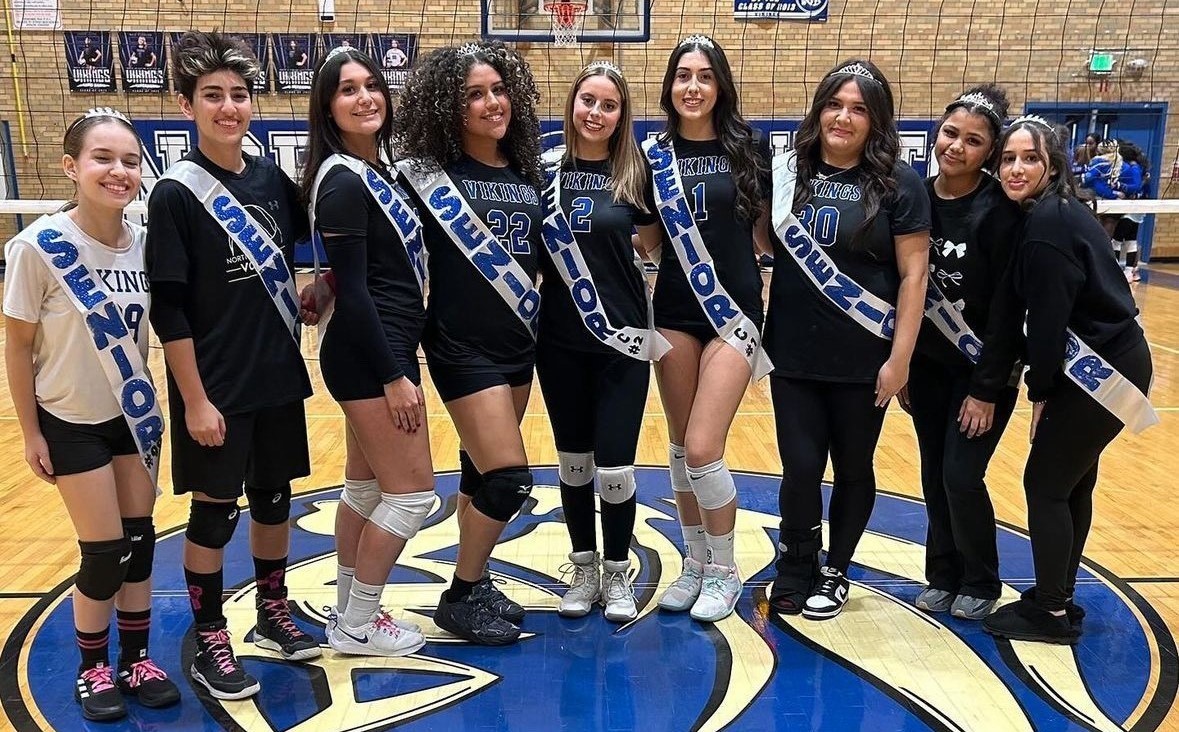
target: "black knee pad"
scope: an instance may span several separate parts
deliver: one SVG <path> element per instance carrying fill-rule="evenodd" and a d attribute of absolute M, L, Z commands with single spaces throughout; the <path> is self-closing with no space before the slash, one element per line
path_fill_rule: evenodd
<path fill-rule="evenodd" d="M 249 485 L 245 487 L 245 493 L 251 513 L 252 520 L 260 524 L 272 526 L 281 524 L 287 521 L 290 513 L 291 495 L 291 489 L 289 483 L 284 486 L 273 488 L 265 488 Z"/>
<path fill-rule="evenodd" d="M 123 518 L 122 523 L 125 535 L 130 542 L 131 556 L 128 566 L 125 582 L 132 583 L 145 581 L 151 577 L 156 537 L 152 516 L 142 517 Z"/>
<path fill-rule="evenodd" d="M 469 455 L 465 450 L 459 450 L 459 457 L 460 469 L 459 492 L 473 499 L 478 493 L 484 479 L 482 475 L 478 470 Z"/>
<path fill-rule="evenodd" d="M 191 504 L 189 524 L 186 530 L 186 538 L 194 544 L 211 549 L 221 549 L 231 540 L 240 516 L 240 512 L 235 502 L 213 502 L 193 500 Z"/>
<path fill-rule="evenodd" d="M 76 588 L 85 596 L 96 601 L 105 601 L 115 596 L 125 580 L 132 554 L 131 541 L 125 537 L 113 540 L 91 542 L 79 541 L 81 560 L 76 580 Z"/>
<path fill-rule="evenodd" d="M 505 468 L 491 471 L 483 476 L 483 484 L 472 500 L 472 505 L 483 514 L 496 521 L 507 522 L 519 511 L 529 496 L 533 485 L 533 477 L 531 472 L 526 466 Z"/>

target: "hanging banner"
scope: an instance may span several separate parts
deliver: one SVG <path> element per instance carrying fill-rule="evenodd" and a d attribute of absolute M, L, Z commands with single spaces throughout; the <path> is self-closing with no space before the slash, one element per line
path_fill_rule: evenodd
<path fill-rule="evenodd" d="M 268 93 L 270 89 L 271 72 L 270 67 L 270 52 L 267 34 L 259 33 L 235 33 L 231 34 L 241 39 L 253 52 L 259 62 L 260 72 L 253 85 L 252 93 Z"/>
<path fill-rule="evenodd" d="M 814 22 L 825 22 L 828 17 L 829 0 L 734 0 L 734 18 L 738 20 L 800 20 Z"/>
<path fill-rule="evenodd" d="M 310 92 L 313 73 L 318 60 L 317 34 L 307 33 L 272 33 L 274 41 L 276 77 L 277 77 L 276 90 L 284 94 L 306 94 Z"/>
<path fill-rule="evenodd" d="M 417 59 L 418 41 L 416 34 L 402 34 L 374 33 L 372 37 L 372 49 L 371 54 L 380 64 L 386 81 L 391 90 L 398 90 L 404 88 L 410 69 Z"/>
<path fill-rule="evenodd" d="M 69 83 L 71 92 L 112 92 L 116 91 L 113 69 L 113 57 L 110 46 L 109 31 L 67 31 L 62 33 L 69 77 Z"/>
<path fill-rule="evenodd" d="M 327 33 L 322 35 L 325 55 L 333 51 L 338 48 L 345 50 L 354 49 L 367 54 L 371 54 L 368 48 L 368 34 L 344 33 Z"/>
<path fill-rule="evenodd" d="M 166 84 L 163 45 L 165 35 L 161 32 L 146 31 L 119 31 L 118 36 L 118 46 L 122 71 L 122 84 L 124 92 L 135 93 L 161 93 L 166 91 Z"/>

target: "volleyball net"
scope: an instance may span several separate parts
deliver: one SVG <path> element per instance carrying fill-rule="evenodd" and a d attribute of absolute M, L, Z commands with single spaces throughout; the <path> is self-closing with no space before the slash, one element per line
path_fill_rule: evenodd
<path fill-rule="evenodd" d="M 945 105 L 973 83 L 994 82 L 1006 88 L 1014 114 L 1034 112 L 1068 127 L 1075 145 L 1089 134 L 1134 142 L 1151 163 L 1147 201 L 1099 203 L 1103 210 L 1144 209 L 1150 214 L 1143 248 L 1159 256 L 1179 256 L 1179 125 L 1179 0 L 1129 0 L 1119 3 L 1045 0 L 937 2 L 798 0 L 300 0 L 197 0 L 156 5 L 122 0 L 83 0 L 61 5 L 43 0 L 1 0 L 7 25 L 8 69 L 0 82 L 0 234 L 9 236 L 20 222 L 14 216 L 39 213 L 71 193 L 60 167 L 62 132 L 79 111 L 92 106 L 112 106 L 130 114 L 145 141 L 144 196 L 164 169 L 196 143 L 189 123 L 179 116 L 167 68 L 170 44 L 183 30 L 219 28 L 242 36 L 261 58 L 265 73 L 255 96 L 255 120 L 245 146 L 252 153 L 268 155 L 295 177 L 301 163 L 311 71 L 319 57 L 338 45 L 354 45 L 377 59 L 396 94 L 416 58 L 438 46 L 480 37 L 501 39 L 521 50 L 538 79 L 546 144 L 559 144 L 560 115 L 570 81 L 586 62 L 606 58 L 621 66 L 632 88 L 639 138 L 661 128 L 660 87 L 668 54 L 684 35 L 706 33 L 725 48 L 735 74 L 744 115 L 769 134 L 775 149 L 786 149 L 820 79 L 835 63 L 852 56 L 871 57 L 891 80 L 906 159 L 921 173 L 931 173 L 931 132 Z"/>

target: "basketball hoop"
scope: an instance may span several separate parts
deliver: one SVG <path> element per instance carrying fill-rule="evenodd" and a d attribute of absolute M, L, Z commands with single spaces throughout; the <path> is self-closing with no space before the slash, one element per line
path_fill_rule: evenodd
<path fill-rule="evenodd" d="M 587 7 L 587 0 L 546 0 L 543 6 L 544 10 L 552 15 L 551 27 L 554 39 L 554 45 L 558 47 L 572 47 L 576 45 L 577 39 L 577 23 L 579 18 L 585 11 Z"/>

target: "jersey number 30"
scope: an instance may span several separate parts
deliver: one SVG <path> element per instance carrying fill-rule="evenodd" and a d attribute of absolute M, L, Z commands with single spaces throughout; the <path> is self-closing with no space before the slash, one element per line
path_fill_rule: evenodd
<path fill-rule="evenodd" d="M 498 209 L 494 209 L 487 212 L 487 222 L 491 232 L 508 250 L 512 254 L 527 254 L 531 252 L 528 237 L 531 225 L 531 220 L 527 214 L 518 211 L 510 214 Z"/>
<path fill-rule="evenodd" d="M 840 210 L 833 206 L 823 206 L 816 209 L 813 204 L 806 204 L 801 213 L 801 222 L 810 232 L 816 242 L 825 247 L 829 247 L 836 241 L 839 225 Z"/>

